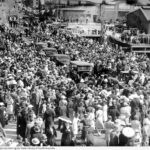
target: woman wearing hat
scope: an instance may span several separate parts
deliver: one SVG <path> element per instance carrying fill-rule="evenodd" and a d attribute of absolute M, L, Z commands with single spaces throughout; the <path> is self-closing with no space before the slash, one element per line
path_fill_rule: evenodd
<path fill-rule="evenodd" d="M 30 135 L 31 137 L 30 132 L 31 129 L 34 125 L 35 118 L 34 115 L 35 115 L 34 112 L 29 112 L 28 117 L 26 131 L 26 137 L 29 141 L 30 139 Z"/>
<path fill-rule="evenodd" d="M 6 98 L 7 107 L 6 110 L 8 114 L 8 118 L 11 122 L 14 116 L 14 101 L 10 95 L 10 93 L 7 93 Z"/>
<path fill-rule="evenodd" d="M 50 125 L 49 123 L 49 128 L 46 129 L 47 143 L 47 144 L 51 146 L 55 146 L 56 144 L 55 138 L 57 137 L 57 133 L 55 128 L 52 122 Z"/>
<path fill-rule="evenodd" d="M 97 106 L 96 117 L 96 124 L 95 124 L 97 129 L 104 129 L 104 125 L 103 114 L 102 106 L 100 105 Z"/>
<path fill-rule="evenodd" d="M 127 116 L 126 117 L 126 123 L 129 123 L 129 119 L 131 115 L 131 108 L 128 104 L 127 102 L 124 102 L 122 107 L 120 109 L 120 114 Z"/>
<path fill-rule="evenodd" d="M 67 122 L 65 122 L 62 129 L 61 130 L 62 134 L 61 141 L 61 146 L 72 146 L 73 143 L 72 142 L 73 134 L 72 129 L 69 123 Z"/>

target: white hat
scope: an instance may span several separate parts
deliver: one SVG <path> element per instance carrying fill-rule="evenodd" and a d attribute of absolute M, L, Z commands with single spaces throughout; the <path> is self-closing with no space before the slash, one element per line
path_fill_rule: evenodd
<path fill-rule="evenodd" d="M 66 96 L 62 95 L 61 98 L 62 99 L 66 99 Z"/>
<path fill-rule="evenodd" d="M 126 102 L 123 103 L 124 106 L 128 106 L 128 103 Z"/>
<path fill-rule="evenodd" d="M 40 142 L 38 138 L 34 138 L 33 137 L 32 142 L 34 145 L 38 145 Z"/>
<path fill-rule="evenodd" d="M 130 138 L 134 137 L 135 133 L 134 129 L 130 127 L 125 127 L 122 131 L 123 135 L 128 138 Z"/>
<path fill-rule="evenodd" d="M 30 104 L 28 107 L 29 108 L 33 108 L 33 105 Z"/>
<path fill-rule="evenodd" d="M 84 80 L 82 78 L 80 82 L 83 83 L 84 83 Z"/>
<path fill-rule="evenodd" d="M 101 109 L 102 109 L 102 106 L 99 104 L 96 106 Z"/>
<path fill-rule="evenodd" d="M 0 106 L 4 106 L 4 103 L 2 102 L 0 102 Z"/>
<path fill-rule="evenodd" d="M 9 80 L 13 80 L 15 78 L 13 76 L 9 76 L 8 79 Z"/>
<path fill-rule="evenodd" d="M 143 125 L 150 125 L 150 120 L 147 118 L 146 117 L 143 121 Z"/>
<path fill-rule="evenodd" d="M 18 73 L 23 72 L 20 70 L 18 70 Z"/>
<path fill-rule="evenodd" d="M 126 116 L 122 114 L 119 116 L 120 121 L 121 120 L 125 120 L 126 118 Z"/>

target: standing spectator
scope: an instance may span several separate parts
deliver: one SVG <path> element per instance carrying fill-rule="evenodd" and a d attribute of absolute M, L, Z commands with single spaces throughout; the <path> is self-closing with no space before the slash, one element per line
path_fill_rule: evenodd
<path fill-rule="evenodd" d="M 55 140 L 57 136 L 57 133 L 55 128 L 52 122 L 50 125 L 49 123 L 49 126 L 46 131 L 47 139 L 47 144 L 51 146 L 56 146 L 56 141 Z"/>
<path fill-rule="evenodd" d="M 72 140 L 73 136 L 72 129 L 69 123 L 65 122 L 62 129 L 61 130 L 62 134 L 61 141 L 61 146 L 72 146 Z"/>
<path fill-rule="evenodd" d="M 47 130 L 48 127 L 49 129 L 49 125 L 54 123 L 55 112 L 54 111 L 51 107 L 51 104 L 48 104 L 47 107 L 46 112 L 45 112 L 43 120 L 45 121 L 45 134 Z"/>

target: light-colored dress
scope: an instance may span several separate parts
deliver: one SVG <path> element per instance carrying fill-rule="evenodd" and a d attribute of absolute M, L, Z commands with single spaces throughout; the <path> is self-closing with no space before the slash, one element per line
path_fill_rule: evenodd
<path fill-rule="evenodd" d="M 89 112 L 88 121 L 89 119 L 89 124 L 91 128 L 91 129 L 95 129 L 95 115 L 92 111 L 90 114 Z"/>
<path fill-rule="evenodd" d="M 107 110 L 108 112 L 108 107 L 109 106 L 105 105 L 103 107 L 103 118 L 105 123 L 108 119 L 108 117 Z"/>
<path fill-rule="evenodd" d="M 104 125 L 103 120 L 104 122 L 103 117 L 103 111 L 102 110 L 98 110 L 96 113 L 96 124 L 95 125 L 97 129 L 103 129 L 104 127 Z"/>
<path fill-rule="evenodd" d="M 9 95 L 7 99 L 6 102 L 7 100 L 7 105 L 6 112 L 9 114 L 14 114 L 14 104 L 13 106 L 14 102 L 13 100 Z"/>
<path fill-rule="evenodd" d="M 72 126 L 73 134 L 76 135 L 78 134 L 78 126 L 79 118 L 74 117 L 73 119 Z"/>

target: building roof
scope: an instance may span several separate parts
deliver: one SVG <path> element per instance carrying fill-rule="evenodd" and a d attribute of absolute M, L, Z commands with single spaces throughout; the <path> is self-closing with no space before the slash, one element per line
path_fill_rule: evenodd
<path fill-rule="evenodd" d="M 140 8 L 133 11 L 128 14 L 128 15 L 133 14 L 139 11 L 141 11 L 143 15 L 147 21 L 150 21 L 150 7 L 142 7 L 144 8 Z"/>
<path fill-rule="evenodd" d="M 150 8 L 145 8 L 147 9 L 143 8 L 145 9 L 141 9 L 144 15 L 149 22 L 150 20 Z"/>

